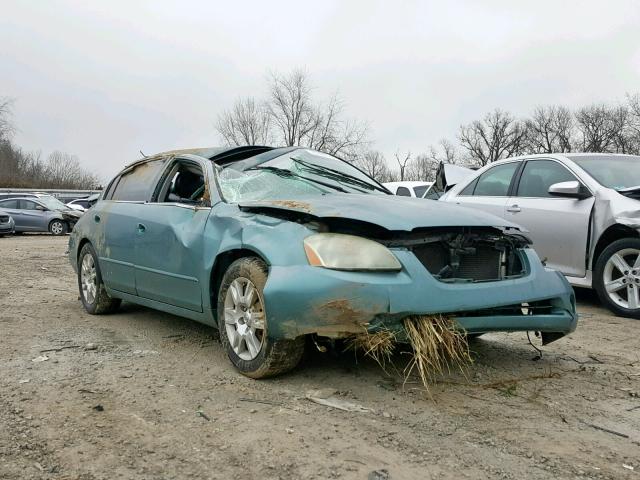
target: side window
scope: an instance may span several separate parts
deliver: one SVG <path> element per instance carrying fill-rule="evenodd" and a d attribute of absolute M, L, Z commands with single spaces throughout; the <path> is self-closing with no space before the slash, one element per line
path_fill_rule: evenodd
<path fill-rule="evenodd" d="M 401 186 L 397 188 L 396 195 L 401 196 L 405 196 L 410 197 L 411 195 L 411 194 L 408 188 Z"/>
<path fill-rule="evenodd" d="M 19 201 L 11 199 L 13 200 L 9 200 L 2 202 L 0 202 L 0 209 L 4 208 L 11 209 L 17 209 L 18 207 L 18 202 Z"/>
<path fill-rule="evenodd" d="M 163 160 L 156 160 L 143 163 L 130 170 L 127 171 L 122 174 L 118 183 L 115 187 L 111 200 L 137 201 L 147 201 L 154 186 L 154 181 L 164 164 Z"/>
<path fill-rule="evenodd" d="M 43 207 L 32 201 L 26 200 L 21 200 L 20 203 L 20 208 L 24 210 L 43 210 Z"/>
<path fill-rule="evenodd" d="M 413 188 L 413 189 L 417 198 L 422 198 L 425 193 L 430 187 L 430 185 L 421 185 L 423 186 L 418 186 Z"/>
<path fill-rule="evenodd" d="M 476 179 L 473 181 L 462 190 L 458 195 L 461 196 L 469 196 L 473 195 L 475 187 L 478 182 L 478 179 Z"/>
<path fill-rule="evenodd" d="M 192 205 L 199 205 L 203 204 L 205 192 L 205 178 L 201 167 L 195 163 L 189 162 L 176 162 L 170 169 L 158 191 L 157 202 L 162 203 L 180 203 Z"/>
<path fill-rule="evenodd" d="M 113 178 L 104 191 L 101 198 L 105 200 L 111 200 L 114 192 L 115 188 L 116 187 L 120 177 L 116 176 L 117 177 Z"/>
<path fill-rule="evenodd" d="M 500 165 L 492 168 L 483 173 L 478 179 L 473 194 L 475 196 L 507 196 L 512 177 L 519 164 L 518 162 L 512 162 L 506 164 Z"/>
<path fill-rule="evenodd" d="M 548 192 L 549 187 L 556 183 L 577 180 L 575 176 L 559 163 L 551 160 L 536 160 L 532 161 L 527 161 L 520 179 L 517 192 L 517 196 L 522 197 L 552 197 Z"/>

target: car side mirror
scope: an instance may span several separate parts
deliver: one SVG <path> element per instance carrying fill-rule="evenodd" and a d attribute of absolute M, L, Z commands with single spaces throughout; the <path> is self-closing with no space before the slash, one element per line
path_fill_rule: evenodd
<path fill-rule="evenodd" d="M 569 181 L 565 182 L 561 182 L 553 184 L 549 187 L 548 192 L 552 196 L 572 198 L 583 199 L 587 198 L 591 196 L 590 192 L 578 181 Z"/>
<path fill-rule="evenodd" d="M 36 206 L 36 210 L 43 211 L 47 211 L 47 209 L 45 207 L 38 205 Z"/>

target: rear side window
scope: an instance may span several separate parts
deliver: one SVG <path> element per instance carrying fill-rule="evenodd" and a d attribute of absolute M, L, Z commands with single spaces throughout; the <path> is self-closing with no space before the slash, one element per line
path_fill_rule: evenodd
<path fill-rule="evenodd" d="M 411 194 L 408 188 L 404 187 L 401 186 L 400 188 L 399 186 L 396 192 L 396 195 L 401 196 L 406 196 L 410 197 L 411 195 Z"/>
<path fill-rule="evenodd" d="M 18 207 L 18 200 L 15 200 L 11 199 L 13 200 L 9 200 L 1 202 L 0 203 L 0 208 L 17 209 Z"/>
<path fill-rule="evenodd" d="M 154 181 L 164 165 L 164 161 L 159 160 L 142 163 L 131 170 L 122 173 L 111 197 L 112 200 L 135 201 L 145 201 L 149 199 L 152 190 L 155 185 Z"/>
<path fill-rule="evenodd" d="M 517 161 L 494 167 L 483 173 L 478 179 L 473 194 L 475 196 L 507 196 L 511 180 L 519 164 Z"/>
<path fill-rule="evenodd" d="M 421 198 L 429 188 L 431 186 L 427 185 L 422 185 L 424 186 L 420 186 L 414 187 L 414 190 L 416 197 Z"/>
<path fill-rule="evenodd" d="M 552 197 L 547 191 L 552 184 L 563 182 L 577 180 L 575 176 L 559 163 L 549 160 L 537 160 L 533 161 L 528 161 L 525 166 L 519 182 L 517 196 L 522 197 Z"/>

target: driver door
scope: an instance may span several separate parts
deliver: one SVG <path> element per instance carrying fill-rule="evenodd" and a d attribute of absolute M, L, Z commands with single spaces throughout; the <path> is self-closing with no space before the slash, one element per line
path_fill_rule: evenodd
<path fill-rule="evenodd" d="M 140 206 L 135 239 L 135 269 L 136 289 L 139 296 L 194 311 L 202 312 L 202 280 L 205 273 L 203 254 L 203 234 L 211 209 L 208 197 L 209 187 L 206 165 L 198 161 L 178 159 L 169 164 L 156 187 L 154 196 L 151 201 Z"/>
<path fill-rule="evenodd" d="M 19 207 L 21 211 L 21 219 L 22 229 L 33 231 L 42 230 L 46 230 L 48 226 L 46 211 L 45 207 L 33 201 L 24 199 L 19 201 Z"/>
<path fill-rule="evenodd" d="M 553 196 L 548 193 L 549 187 L 555 183 L 580 180 L 560 162 L 551 159 L 527 160 L 524 166 L 514 196 L 510 197 L 506 209 L 506 219 L 521 225 L 527 229 L 533 242 L 533 247 L 541 259 L 547 258 L 546 265 L 571 277 L 584 277 L 586 273 L 586 255 L 591 211 L 595 200 L 593 196 L 585 199 L 569 198 Z"/>

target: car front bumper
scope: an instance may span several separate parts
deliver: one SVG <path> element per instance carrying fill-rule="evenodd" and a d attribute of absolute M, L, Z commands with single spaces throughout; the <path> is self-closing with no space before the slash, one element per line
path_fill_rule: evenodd
<path fill-rule="evenodd" d="M 15 232 L 15 222 L 11 221 L 7 223 L 0 223 L 0 235 L 2 235 L 11 234 Z"/>
<path fill-rule="evenodd" d="M 523 249 L 528 274 L 522 277 L 494 282 L 445 283 L 434 278 L 410 251 L 398 249 L 393 251 L 404 267 L 401 272 L 344 272 L 308 266 L 271 266 L 264 292 L 267 314 L 269 319 L 268 336 L 275 338 L 291 338 L 310 333 L 337 338 L 364 332 L 390 329 L 403 333 L 403 319 L 413 315 L 445 314 L 454 318 L 460 328 L 470 333 L 481 333 L 495 331 L 537 331 L 549 333 L 546 338 L 556 339 L 575 330 L 577 322 L 574 293 L 566 280 L 560 273 L 545 268 L 533 250 Z M 526 304 L 545 304 L 544 308 L 526 310 Z"/>

